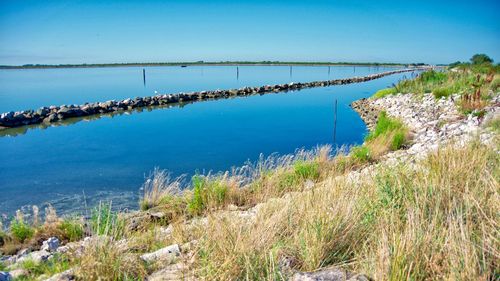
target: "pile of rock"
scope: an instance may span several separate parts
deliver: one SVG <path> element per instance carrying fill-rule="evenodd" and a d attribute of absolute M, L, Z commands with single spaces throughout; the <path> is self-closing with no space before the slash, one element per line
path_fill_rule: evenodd
<path fill-rule="evenodd" d="M 13 269 L 9 272 L 0 272 L 0 281 L 17 279 L 18 278 L 27 275 L 27 271 L 20 266 L 24 261 L 30 260 L 37 264 L 40 263 L 45 262 L 53 258 L 54 254 L 58 253 L 60 248 L 60 243 L 59 239 L 55 237 L 51 237 L 43 242 L 40 250 L 34 251 L 33 252 L 31 248 L 27 248 L 20 251 L 15 255 L 9 256 L 2 256 L 0 260 L 7 267 Z"/>
<path fill-rule="evenodd" d="M 482 142 L 487 144 L 493 142 L 493 133 L 482 127 L 485 121 L 500 117 L 500 96 L 498 92 L 492 99 L 489 106 L 485 107 L 482 119 L 473 113 L 466 116 L 462 113 L 458 111 L 456 103 L 460 100 L 460 95 L 453 95 L 447 98 L 435 99 L 432 94 L 426 94 L 422 96 L 411 94 L 404 94 L 393 95 L 377 99 L 364 99 L 356 102 L 352 105 L 355 110 L 359 112 L 363 120 L 372 127 L 376 122 L 378 112 L 382 111 L 386 111 L 389 116 L 400 119 L 412 131 L 412 145 L 406 150 L 397 152 L 393 154 L 404 154 L 415 155 L 419 157 L 424 157 L 428 152 L 436 150 L 440 144 L 444 144 L 452 142 L 462 145 L 466 144 L 476 137 Z"/>
<path fill-rule="evenodd" d="M 127 99 L 119 101 L 112 100 L 104 102 L 86 103 L 82 105 L 64 105 L 58 106 L 42 107 L 37 110 L 29 110 L 14 112 L 9 112 L 0 114 L 0 127 L 17 127 L 27 125 L 43 123 L 50 123 L 69 118 L 85 116 L 130 110 L 141 107 L 152 106 L 158 106 L 170 104 L 222 98 L 227 98 L 237 96 L 244 96 L 298 90 L 306 88 L 329 86 L 363 82 L 398 73 L 414 71 L 418 69 L 403 69 L 368 75 L 366 76 L 333 80 L 306 82 L 308 83 L 293 83 L 261 86 L 259 87 L 244 87 L 239 89 L 204 91 L 188 93 L 170 94 L 161 94 L 143 98 L 139 97 L 132 99 Z"/>

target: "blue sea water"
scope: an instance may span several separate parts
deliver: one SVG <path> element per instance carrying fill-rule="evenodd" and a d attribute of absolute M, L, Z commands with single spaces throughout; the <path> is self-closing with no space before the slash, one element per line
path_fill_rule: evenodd
<path fill-rule="evenodd" d="M 352 101 L 372 95 L 375 91 L 398 81 L 405 74 L 398 74 L 363 83 L 310 89 L 292 92 L 206 101 L 169 108 L 160 108 L 104 117 L 90 121 L 82 120 L 45 128 L 16 129 L 3 131 L 0 136 L 0 213 L 11 214 L 21 206 L 53 204 L 63 214 L 82 210 L 84 199 L 88 207 L 102 200 L 112 200 L 114 206 L 121 208 L 137 208 L 141 184 L 155 167 L 169 170 L 173 177 L 183 174 L 192 175 L 196 172 L 219 171 L 242 165 L 248 160 L 255 161 L 261 155 L 293 153 L 298 148 L 310 149 L 323 144 L 338 146 L 361 144 L 367 129 L 361 119 L 349 106 Z M 389 70 L 364 67 L 331 67 L 329 75 L 327 67 L 293 67 L 291 75 L 289 67 L 251 66 L 240 66 L 238 78 L 234 67 L 211 66 L 182 68 L 164 67 L 146 68 L 146 86 L 142 77 L 142 67 L 109 68 L 10 70 L 0 70 L 0 112 L 32 108 L 46 105 L 79 103 L 152 95 L 155 90 L 162 93 L 186 92 L 195 90 L 222 89 L 290 82 L 301 82 L 357 76 Z M 338 100 L 337 137 L 333 144 L 334 101 Z"/>

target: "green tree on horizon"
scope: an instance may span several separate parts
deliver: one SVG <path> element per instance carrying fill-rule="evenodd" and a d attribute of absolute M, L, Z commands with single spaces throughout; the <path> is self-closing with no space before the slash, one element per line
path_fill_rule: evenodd
<path fill-rule="evenodd" d="M 493 63 L 493 59 L 491 59 L 488 55 L 484 54 L 476 54 L 472 56 L 470 60 L 473 65 L 485 64 L 486 63 L 490 64 Z"/>

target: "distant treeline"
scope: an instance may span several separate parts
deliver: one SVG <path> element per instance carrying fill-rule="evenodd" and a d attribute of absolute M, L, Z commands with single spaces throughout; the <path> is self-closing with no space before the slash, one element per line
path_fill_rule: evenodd
<path fill-rule="evenodd" d="M 424 63 L 413 63 L 409 64 L 401 63 L 389 63 L 367 62 L 358 63 L 354 62 L 293 62 L 271 61 L 227 61 L 213 62 L 198 61 L 194 62 L 154 62 L 132 63 L 114 63 L 92 64 L 60 64 L 56 65 L 46 64 L 28 64 L 15 66 L 7 65 L 0 65 L 0 69 L 4 69 L 47 68 L 70 68 L 103 67 L 116 67 L 139 66 L 181 66 L 204 65 L 308 65 L 315 66 L 313 65 L 332 66 L 338 65 L 361 66 L 424 66 Z"/>

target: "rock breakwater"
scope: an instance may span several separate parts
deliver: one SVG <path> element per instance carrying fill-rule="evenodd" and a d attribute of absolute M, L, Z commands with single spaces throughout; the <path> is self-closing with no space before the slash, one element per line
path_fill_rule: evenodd
<path fill-rule="evenodd" d="M 199 101 L 206 100 L 263 94 L 292 91 L 308 88 L 332 86 L 363 82 L 369 81 L 393 74 L 422 70 L 422 68 L 410 68 L 384 72 L 358 77 L 301 83 L 293 83 L 259 86 L 261 87 L 244 87 L 239 89 L 219 90 L 172 94 L 162 94 L 146 97 L 129 98 L 121 101 L 112 100 L 104 102 L 87 103 L 80 105 L 67 105 L 42 107 L 36 110 L 28 110 L 13 112 L 9 112 L 0 114 L 0 128 L 10 128 L 43 123 L 48 124 L 70 118 L 117 112 L 129 111 L 138 108 Z"/>

